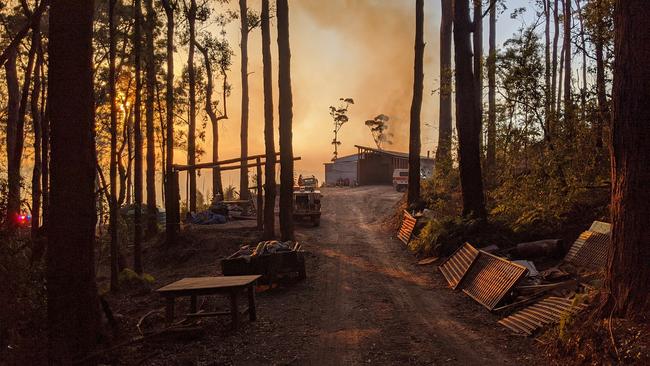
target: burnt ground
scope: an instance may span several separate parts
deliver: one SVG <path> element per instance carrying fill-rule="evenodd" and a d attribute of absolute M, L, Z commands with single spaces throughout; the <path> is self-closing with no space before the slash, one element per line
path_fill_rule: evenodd
<path fill-rule="evenodd" d="M 258 321 L 251 323 L 245 320 L 238 331 L 229 330 L 226 318 L 203 318 L 199 324 L 206 332 L 195 340 L 180 340 L 176 338 L 149 339 L 123 347 L 101 358 L 104 363 L 155 365 L 352 365 L 359 364 L 382 365 L 424 365 L 439 364 L 460 365 L 549 364 L 533 340 L 511 335 L 495 322 L 499 319 L 465 295 L 451 291 L 435 266 L 418 266 L 416 260 L 392 234 L 384 222 L 401 195 L 386 187 L 365 187 L 349 189 L 324 189 L 322 222 L 319 228 L 297 226 L 297 236 L 306 251 L 307 280 L 258 293 Z M 153 289 L 183 277 L 220 274 L 219 259 L 235 251 L 240 244 L 256 242 L 259 232 L 217 231 L 210 227 L 189 228 L 180 247 L 163 250 L 156 246 L 147 248 L 147 271 L 156 278 Z M 120 340 L 138 336 L 136 324 L 143 315 L 150 313 L 141 324 L 143 332 L 163 326 L 163 303 L 154 292 L 134 289 L 106 296 L 120 324 Z M 203 309 L 226 308 L 226 299 L 210 298 L 199 302 Z M 187 309 L 187 301 L 177 303 L 177 313 Z"/>

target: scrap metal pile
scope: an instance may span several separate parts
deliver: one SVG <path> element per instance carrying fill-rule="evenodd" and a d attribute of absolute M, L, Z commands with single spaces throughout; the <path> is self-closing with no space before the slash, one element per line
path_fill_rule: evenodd
<path fill-rule="evenodd" d="M 301 249 L 301 243 L 289 241 L 283 242 L 282 241 L 263 241 L 254 246 L 244 245 L 236 252 L 221 261 L 222 274 L 226 276 L 247 275 L 262 275 L 260 281 L 272 285 L 281 277 L 286 277 L 290 275 L 297 275 L 298 280 L 302 280 L 306 278 L 305 262 L 304 253 Z"/>
<path fill-rule="evenodd" d="M 507 250 L 501 250 L 498 246 L 492 245 L 481 250 L 467 243 L 461 246 L 438 267 L 452 290 L 460 290 L 492 312 L 507 315 L 497 323 L 520 335 L 531 335 L 541 328 L 558 322 L 562 319 L 576 314 L 587 306 L 584 302 L 590 292 L 601 283 L 607 257 L 607 250 L 611 233 L 611 224 L 594 221 L 589 229 L 581 234 L 561 261 L 554 266 L 542 271 L 537 270 L 533 259 L 544 258 L 546 262 L 563 250 L 561 240 L 555 239 L 519 244 Z M 402 222 L 397 235 L 398 239 L 408 245 L 418 224 L 416 216 L 404 211 Z"/>
<path fill-rule="evenodd" d="M 538 271 L 531 260 L 511 260 L 512 257 L 535 257 L 547 255 L 560 247 L 560 240 L 548 240 L 531 243 L 522 243 L 509 250 L 502 251 L 492 246 L 491 251 L 505 256 L 498 256 L 487 251 L 477 249 L 468 243 L 463 245 L 440 265 L 439 269 L 452 289 L 462 291 L 491 311 L 508 315 L 497 322 L 519 335 L 531 335 L 544 326 L 553 324 L 586 308 L 583 300 L 593 287 L 594 282 L 600 281 L 606 263 L 607 251 L 610 235 L 610 224 L 595 221 L 589 229 L 580 235 L 562 261 L 555 266 L 543 271 Z"/>
<path fill-rule="evenodd" d="M 239 250 L 228 258 L 244 258 L 250 260 L 251 256 L 252 257 L 263 255 L 267 255 L 275 253 L 285 252 L 289 252 L 293 250 L 298 250 L 300 246 L 299 243 L 294 243 L 290 241 L 283 242 L 275 240 L 270 241 L 263 241 L 259 242 L 257 246 L 243 245 Z"/>

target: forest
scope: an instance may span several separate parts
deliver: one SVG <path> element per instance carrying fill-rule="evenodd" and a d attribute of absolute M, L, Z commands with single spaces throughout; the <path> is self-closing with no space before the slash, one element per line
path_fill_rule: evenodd
<path fill-rule="evenodd" d="M 478 334 L 528 354 L 537 346 L 546 358 L 515 360 L 523 364 L 643 364 L 650 360 L 646 336 L 650 336 L 650 144 L 650 10 L 645 0 L 405 0 L 389 5 L 373 0 L 320 2 L 315 0 L 5 0 L 0 7 L 0 365 L 145 364 L 347 364 L 432 364 L 447 358 L 430 352 L 448 352 L 459 365 L 478 362 L 461 356 L 471 337 L 424 346 L 411 344 L 374 317 L 357 316 L 348 292 L 366 289 L 345 276 L 356 276 L 378 293 L 360 295 L 358 306 L 382 309 L 378 296 L 387 291 L 399 293 L 401 281 L 376 290 L 380 275 L 405 281 L 405 289 L 425 274 L 402 268 L 408 259 L 450 257 L 466 243 L 512 247 L 519 243 L 555 238 L 571 242 L 594 221 L 611 223 L 604 268 L 589 288 L 588 310 L 576 321 L 562 321 L 557 339 L 525 343 L 479 329 Z M 338 84 L 341 106 L 327 108 L 333 101 L 318 97 L 318 85 L 309 90 L 295 80 L 306 77 L 300 63 L 310 59 L 293 42 L 310 31 L 301 15 L 305 7 L 376 11 L 386 5 L 407 9 L 409 38 L 397 41 L 409 44 L 408 70 L 385 70 L 385 85 L 390 85 L 391 74 L 408 75 L 393 78 L 409 91 L 410 110 L 404 116 L 384 115 L 392 106 L 376 105 L 376 118 L 365 121 L 366 136 L 381 151 L 405 147 L 408 160 L 408 190 L 403 193 L 323 186 L 323 228 L 309 228 L 297 221 L 296 190 L 303 192 L 301 156 L 329 163 L 331 152 L 322 152 L 304 131 L 308 128 L 333 139 L 334 163 L 353 136 L 345 135 L 354 118 L 349 116 L 364 100 Z M 211 303 L 190 298 L 188 317 L 182 323 L 163 324 L 164 305 L 155 290 L 182 277 L 219 276 L 218 264 L 245 244 L 298 242 L 306 250 L 307 280 L 276 293 L 270 281 L 266 292 L 257 287 L 260 320 L 237 335 L 198 317 Z M 433 212 L 404 252 L 396 252 L 386 223 L 403 212 Z M 223 202 L 256 208 L 225 224 L 255 222 L 256 226 L 199 226 L 192 220 Z M 432 316 L 420 301 L 427 294 L 404 289 L 414 299 L 404 305 L 394 296 L 386 301 L 416 336 L 419 318 Z M 303 93 L 313 97 L 325 124 L 302 120 Z M 307 316 L 318 306 L 337 311 L 316 321 Z M 436 163 L 431 177 L 421 174 L 428 150 Z M 434 121 L 423 119 L 426 98 L 435 99 Z M 375 328 L 392 335 L 379 342 L 385 353 L 375 353 Z M 359 263 L 377 250 L 387 257 L 372 265 Z M 306 336 L 323 337 L 316 351 L 309 351 Z M 365 251 L 351 249 L 357 239 L 375 243 Z M 354 329 L 354 336 L 328 328 L 334 323 Z M 269 314 L 288 305 L 295 316 Z M 256 352 L 246 350 L 249 341 L 263 343 Z M 249 314 L 254 321 L 255 302 L 249 294 Z M 448 327 L 435 333 L 446 338 L 455 330 Z M 449 318 L 451 302 L 438 309 Z M 308 75 L 328 72 L 312 68 Z M 493 359 L 488 365 L 515 358 Z"/>

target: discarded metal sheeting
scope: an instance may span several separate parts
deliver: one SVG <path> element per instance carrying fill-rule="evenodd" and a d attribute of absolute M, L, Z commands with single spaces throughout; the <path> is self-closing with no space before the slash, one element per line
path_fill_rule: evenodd
<path fill-rule="evenodd" d="M 483 251 L 476 249 L 466 242 L 438 268 L 453 289 L 459 289 L 490 310 L 494 309 L 520 279 L 524 277 L 528 271 L 525 267 Z"/>
<path fill-rule="evenodd" d="M 547 325 L 557 323 L 565 316 L 574 314 L 585 308 L 585 304 L 573 305 L 574 300 L 558 297 L 548 297 L 526 308 L 516 312 L 498 321 L 498 323 L 506 327 L 515 333 L 522 335 L 531 335 L 538 329 Z"/>
<path fill-rule="evenodd" d="M 456 250 L 444 263 L 439 266 L 439 270 L 440 270 L 452 289 L 456 289 L 474 261 L 475 261 L 479 254 L 479 251 L 466 242 L 465 244 Z"/>
<path fill-rule="evenodd" d="M 493 310 L 499 303 L 510 291 L 517 282 L 525 276 L 528 270 L 523 266 L 485 252 L 479 251 L 480 253 L 475 262 L 470 268 L 461 284 L 462 291 L 475 300 L 483 305 L 489 310 Z"/>
<path fill-rule="evenodd" d="M 611 224 L 599 221 L 594 221 L 591 226 L 589 230 L 590 231 L 599 233 L 604 234 L 611 234 Z"/>
<path fill-rule="evenodd" d="M 402 222 L 397 236 L 404 244 L 408 245 L 411 239 L 417 220 L 410 214 L 406 211 L 404 211 Z"/>
<path fill-rule="evenodd" d="M 598 232 L 590 231 L 584 231 L 574 243 L 564 259 L 564 262 L 573 264 L 578 267 L 586 268 L 594 270 L 598 270 L 605 267 L 607 259 L 607 251 L 610 240 L 610 235 Z"/>

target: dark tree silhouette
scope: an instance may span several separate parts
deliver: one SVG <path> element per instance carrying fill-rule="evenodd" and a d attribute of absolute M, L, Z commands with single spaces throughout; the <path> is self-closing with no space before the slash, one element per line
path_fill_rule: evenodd
<path fill-rule="evenodd" d="M 156 19 L 156 15 L 152 0 L 145 0 L 146 15 L 145 28 L 145 68 L 146 88 L 145 113 L 146 135 L 146 202 L 147 206 L 146 225 L 146 236 L 150 237 L 156 234 L 158 230 L 157 224 L 156 193 L 155 180 L 156 168 L 154 114 L 154 104 L 156 93 L 156 76 L 157 68 L 154 51 Z"/>
<path fill-rule="evenodd" d="M 488 111 L 486 165 L 488 172 L 492 173 L 496 163 L 496 119 L 497 115 L 496 110 L 496 58 L 497 54 L 496 45 L 496 0 L 490 0 L 489 21 L 489 53 L 487 61 L 488 83 Z"/>
<path fill-rule="evenodd" d="M 564 52 L 564 107 L 565 119 L 564 124 L 568 134 L 568 138 L 573 138 L 575 129 L 573 118 L 574 111 L 572 99 L 572 52 L 571 39 L 572 9 L 571 5 L 573 0 L 565 0 L 564 11 L 564 46 L 563 44 Z"/>
<path fill-rule="evenodd" d="M 423 79 L 424 81 L 423 66 L 424 50 L 425 46 L 423 38 L 424 28 L 424 0 L 416 0 L 416 18 L 414 72 L 413 95 L 410 113 L 409 155 L 409 166 L 408 189 L 407 200 L 410 205 L 416 202 L 420 199 L 420 155 L 421 145 L 420 136 L 421 112 L 423 92 Z"/>
<path fill-rule="evenodd" d="M 37 51 L 37 56 L 36 65 L 34 71 L 34 80 L 30 103 L 34 137 L 33 147 L 34 149 L 34 163 L 32 177 L 32 221 L 31 225 L 32 233 L 32 237 L 35 238 L 38 229 L 40 225 L 41 191 L 42 149 L 41 151 L 42 129 L 41 109 L 39 107 L 39 100 L 41 96 L 41 71 L 44 61 L 44 55 L 41 43 L 40 22 L 38 27 L 33 28 L 32 42 Z"/>
<path fill-rule="evenodd" d="M 472 51 L 470 43 L 471 24 L 469 14 L 468 0 L 455 0 L 454 13 L 454 34 L 456 71 L 455 75 L 456 85 L 456 122 L 459 144 L 459 163 L 462 197 L 463 195 L 463 216 L 468 217 L 485 218 L 486 214 L 481 169 L 480 144 L 481 122 L 478 117 L 475 87 L 475 80 L 472 69 Z"/>
<path fill-rule="evenodd" d="M 118 274 L 119 270 L 118 265 L 119 250 L 118 245 L 118 222 L 117 174 L 117 106 L 116 83 L 116 36 L 115 9 L 117 5 L 117 0 L 109 0 L 109 9 L 108 13 L 109 19 L 109 82 L 110 114 L 110 132 L 111 136 L 110 143 L 110 195 L 109 210 L 110 254 L 111 269 L 110 278 L 110 287 L 113 292 L 118 289 Z"/>
<path fill-rule="evenodd" d="M 230 86 L 227 80 L 227 71 L 230 65 L 231 53 L 228 43 L 224 40 L 222 42 L 216 41 L 209 37 L 206 37 L 203 46 L 197 43 L 196 46 L 199 51 L 203 55 L 207 81 L 205 93 L 205 110 L 212 124 L 212 136 L 213 140 L 212 153 L 212 162 L 219 161 L 219 121 L 228 119 L 227 110 L 227 97 L 230 91 Z M 212 96 L 214 88 L 212 63 L 218 64 L 223 81 L 222 88 L 222 97 L 223 109 L 222 113 L 218 116 L 213 105 Z M 223 194 L 223 187 L 219 166 L 212 169 L 212 195 Z M 215 57 L 213 48 L 216 48 L 217 56 Z"/>
<path fill-rule="evenodd" d="M 338 158 L 338 148 L 341 144 L 341 141 L 339 139 L 339 133 L 343 125 L 349 121 L 348 113 L 350 105 L 354 104 L 354 100 L 351 98 L 339 98 L 340 103 L 338 107 L 330 106 L 330 115 L 332 116 L 334 125 L 334 137 L 332 141 L 332 144 L 334 147 L 332 162 Z"/>
<path fill-rule="evenodd" d="M 188 165 L 196 165 L 196 73 L 194 64 L 194 60 L 196 39 L 196 31 L 197 5 L 196 0 L 190 0 L 190 5 L 186 9 L 186 14 L 188 22 L 189 32 L 188 71 L 189 93 L 189 121 L 187 143 L 187 161 Z M 196 170 L 188 169 L 189 179 L 189 209 L 192 213 L 197 211 L 197 207 L 196 203 L 197 199 L 196 174 Z"/>
<path fill-rule="evenodd" d="M 557 119 L 557 115 L 559 111 L 556 106 L 555 99 L 557 95 L 558 83 L 557 72 L 558 74 L 558 47 L 560 30 L 559 23 L 559 0 L 554 0 L 553 10 L 554 28 L 554 32 L 552 48 L 551 82 L 551 110 L 552 118 L 547 124 L 547 134 L 552 136 L 554 132 L 555 119 Z"/>
<path fill-rule="evenodd" d="M 439 98 L 440 102 L 439 113 L 439 128 L 438 143 L 436 155 L 437 166 L 443 166 L 448 165 L 451 161 L 452 129 L 452 79 L 453 73 L 451 60 L 452 56 L 452 42 L 453 16 L 453 0 L 441 0 L 441 5 L 442 11 L 441 15 L 440 38 L 440 91 Z"/>
<path fill-rule="evenodd" d="M 650 135 L 650 110 L 647 105 L 650 95 L 650 75 L 647 71 L 650 66 L 650 8 L 645 0 L 620 0 L 615 5 L 615 56 L 613 94 L 613 116 L 611 130 L 612 190 L 611 210 L 612 236 L 606 279 L 608 310 L 613 308 L 615 315 L 646 321 L 650 312 L 650 299 L 648 295 L 650 288 L 650 246 L 648 242 L 650 235 L 650 192 L 647 188 L 650 177 L 650 153 L 647 140 Z M 607 310 L 606 316 L 612 314 Z"/>
<path fill-rule="evenodd" d="M 18 132 L 18 128 L 20 101 L 20 92 L 17 71 L 17 51 L 13 47 L 8 53 L 6 62 L 4 63 L 7 86 L 7 116 L 6 139 L 7 164 L 8 182 L 7 205 L 6 218 L 5 223 L 8 229 L 14 230 L 16 226 L 16 219 L 20 209 L 20 170 L 16 163 L 15 158 L 19 137 Z M 21 133 L 20 138 L 23 138 Z"/>
<path fill-rule="evenodd" d="M 294 240 L 293 202 L 294 167 L 292 141 L 292 95 L 290 65 L 291 58 L 289 38 L 289 10 L 287 0 L 278 0 L 276 7 L 278 34 L 278 64 L 279 72 L 278 76 L 279 90 L 279 132 L 281 172 L 280 205 L 280 218 L 281 240 Z"/>
<path fill-rule="evenodd" d="M 473 0 L 474 7 L 473 10 L 473 48 L 474 64 L 473 68 L 475 81 L 474 82 L 475 93 L 476 95 L 475 101 L 477 105 L 476 108 L 477 117 L 480 122 L 481 128 L 481 132 L 479 136 L 481 156 L 482 155 L 483 139 L 482 129 L 483 109 L 483 28 L 483 13 L 482 6 L 483 0 Z"/>
<path fill-rule="evenodd" d="M 240 175 L 240 199 L 244 200 L 249 198 L 248 181 L 248 168 L 246 163 L 248 156 L 248 132 L 249 100 L 248 71 L 248 44 L 249 22 L 248 15 L 247 0 L 239 0 L 240 15 L 241 23 L 241 39 L 240 43 L 241 57 L 241 77 L 242 89 L 241 112 L 241 128 L 240 135 L 241 157 L 242 161 Z"/>
<path fill-rule="evenodd" d="M 176 242 L 178 227 L 174 217 L 170 213 L 174 212 L 175 207 L 176 193 L 172 188 L 174 185 L 172 181 L 172 170 L 174 154 L 174 25 L 174 7 L 170 0 L 162 0 L 166 15 L 167 20 L 166 43 L 166 56 L 167 60 L 166 81 L 166 122 L 165 126 L 166 132 L 165 191 L 166 227 L 166 240 L 167 244 L 172 244 Z"/>
<path fill-rule="evenodd" d="M 49 26 L 49 99 L 51 122 L 51 200 L 48 230 L 47 269 L 48 345 L 50 365 L 70 365 L 93 349 L 98 339 L 99 313 L 95 275 L 94 254 L 96 214 L 95 207 L 95 179 L 96 163 L 94 133 L 94 114 L 92 46 L 94 3 L 85 1 L 53 1 L 50 9 Z"/>
<path fill-rule="evenodd" d="M 142 80 L 141 75 L 142 35 L 141 37 L 142 22 L 141 0 L 134 0 L 134 17 L 135 21 L 133 37 L 134 53 L 135 91 L 134 114 L 134 181 L 134 198 L 135 202 L 134 213 L 134 270 L 139 274 L 143 274 L 142 259 L 142 196 L 143 180 L 142 141 L 141 110 Z"/>
<path fill-rule="evenodd" d="M 264 233 L 263 235 L 265 239 L 272 239 L 275 235 L 275 211 L 276 189 L 275 172 L 276 158 L 274 137 L 273 102 L 272 67 L 269 1 L 270 0 L 262 0 L 261 19 L 262 47 L 263 67 L 264 101 L 264 132 L 266 161 L 264 175 L 265 175 L 264 190 Z"/>

